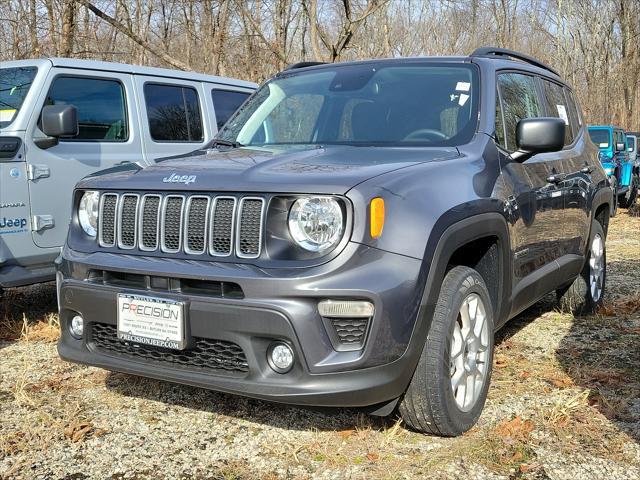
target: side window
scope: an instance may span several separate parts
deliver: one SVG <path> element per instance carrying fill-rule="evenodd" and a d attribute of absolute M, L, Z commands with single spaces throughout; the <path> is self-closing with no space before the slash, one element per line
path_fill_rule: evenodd
<path fill-rule="evenodd" d="M 566 126 L 565 133 L 565 139 L 564 144 L 568 145 L 572 143 L 574 138 L 573 127 L 573 122 L 570 121 L 570 111 L 567 100 L 565 96 L 563 87 L 558 84 L 542 79 L 542 87 L 547 115 L 553 117 L 560 118 L 564 121 Z"/>
<path fill-rule="evenodd" d="M 324 96 L 316 94 L 300 94 L 288 97 L 278 104 L 270 114 L 267 120 L 266 130 L 268 133 L 268 143 L 299 143 L 312 142 L 318 118 L 324 102 Z"/>
<path fill-rule="evenodd" d="M 614 144 L 614 149 L 616 149 L 617 151 L 618 144 L 622 143 L 622 134 L 620 131 L 616 130 L 614 134 L 614 139 L 615 137 Z"/>
<path fill-rule="evenodd" d="M 518 123 L 521 119 L 528 118 L 540 117 L 542 110 L 538 99 L 534 77 L 528 75 L 515 73 L 506 73 L 498 75 L 498 85 L 501 101 L 501 106 L 503 114 L 505 131 L 505 144 L 503 145 L 508 151 L 513 151 L 517 150 L 516 139 L 516 128 Z"/>
<path fill-rule="evenodd" d="M 45 105 L 59 105 L 70 104 L 76 107 L 78 115 L 79 130 L 77 135 L 73 137 L 65 137 L 64 140 L 79 140 L 123 142 L 128 139 L 128 127 L 126 114 L 124 89 L 119 81 L 113 80 L 79 77 L 60 76 L 55 79 L 46 98 Z"/>
<path fill-rule="evenodd" d="M 569 110 L 569 117 L 572 127 L 574 139 L 577 136 L 582 126 L 581 116 L 576 102 L 573 93 L 567 88 L 565 88 L 565 97 L 566 97 Z"/>
<path fill-rule="evenodd" d="M 250 94 L 245 92 L 234 91 L 217 89 L 213 89 L 211 92 L 217 123 L 217 128 L 221 129 L 222 127 L 242 104 Z"/>
<path fill-rule="evenodd" d="M 501 104 L 498 92 L 496 94 L 496 111 L 495 132 L 496 142 L 503 147 L 506 147 L 505 141 L 504 122 Z"/>
<path fill-rule="evenodd" d="M 203 138 L 203 128 L 200 110 L 198 94 L 194 88 L 183 86 L 159 84 L 145 84 L 144 93 L 150 132 L 152 140 L 162 142 L 201 142 Z"/>

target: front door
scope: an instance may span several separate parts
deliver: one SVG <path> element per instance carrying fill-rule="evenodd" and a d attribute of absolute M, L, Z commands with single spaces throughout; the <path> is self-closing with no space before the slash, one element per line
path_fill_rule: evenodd
<path fill-rule="evenodd" d="M 557 260 L 563 254 L 560 247 L 565 239 L 564 220 L 564 194 L 562 182 L 562 162 L 553 154 L 540 154 L 521 162 L 511 160 L 509 154 L 517 150 L 516 129 L 520 119 L 544 116 L 544 107 L 540 98 L 536 76 L 517 72 L 506 72 L 498 74 L 498 101 L 496 115 L 496 142 L 503 153 L 502 177 L 509 196 L 507 204 L 511 221 L 511 247 L 513 258 L 513 311 L 520 311 L 548 291 L 549 286 L 557 276 L 558 270 Z"/>
<path fill-rule="evenodd" d="M 107 72 L 81 73 L 74 69 L 52 69 L 47 83 L 48 87 L 44 89 L 39 100 L 40 110 L 44 105 L 67 104 L 75 105 L 78 112 L 79 130 L 77 136 L 60 139 L 59 144 L 47 149 L 41 149 L 33 143 L 34 136 L 42 136 L 37 124 L 39 115 L 32 119 L 26 137 L 26 155 L 30 197 L 33 241 L 40 247 L 54 247 L 63 245 L 71 215 L 71 202 L 74 186 L 82 178 L 96 171 L 108 168 L 123 162 L 142 162 L 142 150 L 133 84 L 130 75 Z"/>

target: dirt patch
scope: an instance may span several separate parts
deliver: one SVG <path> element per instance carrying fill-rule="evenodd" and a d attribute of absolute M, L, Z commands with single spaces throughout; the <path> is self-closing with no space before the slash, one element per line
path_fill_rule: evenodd
<path fill-rule="evenodd" d="M 554 296 L 549 296 L 511 322 L 498 335 L 493 382 L 485 410 L 477 426 L 461 438 L 447 439 L 425 436 L 405 429 L 398 417 L 378 419 L 353 410 L 300 408 L 279 405 L 70 364 L 59 360 L 53 342 L 58 327 L 55 312 L 55 288 L 48 285 L 10 291 L 0 313 L 0 471 L 8 478 L 214 479 L 399 478 L 578 478 L 640 478 L 640 297 L 640 218 L 621 210 L 611 222 L 608 242 L 608 290 L 606 303 L 596 316 L 575 317 L 555 311 Z"/>

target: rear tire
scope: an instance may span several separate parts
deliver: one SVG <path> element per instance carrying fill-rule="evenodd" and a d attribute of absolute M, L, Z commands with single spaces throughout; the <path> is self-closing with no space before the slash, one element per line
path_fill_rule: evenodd
<path fill-rule="evenodd" d="M 417 431 L 443 436 L 457 436 L 470 429 L 477 421 L 482 411 L 486 398 L 491 376 L 494 342 L 494 329 L 493 310 L 489 294 L 483 279 L 474 269 L 457 265 L 445 276 L 424 347 L 413 377 L 399 406 L 399 412 L 407 425 Z"/>
<path fill-rule="evenodd" d="M 582 271 L 570 286 L 557 291 L 560 308 L 564 311 L 579 314 L 592 314 L 602 304 L 604 296 L 606 283 L 606 254 L 605 235 L 602 226 L 595 219 L 592 223 L 587 257 Z"/>

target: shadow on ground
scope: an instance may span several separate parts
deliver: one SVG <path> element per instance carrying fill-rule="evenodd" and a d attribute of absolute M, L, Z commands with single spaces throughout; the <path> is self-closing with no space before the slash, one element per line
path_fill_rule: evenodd
<path fill-rule="evenodd" d="M 369 416 L 364 409 L 350 409 L 295 406 L 280 404 L 165 382 L 119 373 L 109 373 L 106 379 L 106 387 L 120 395 L 142 398 L 191 409 L 195 409 L 219 415 L 245 419 L 279 428 L 299 430 L 346 430 L 366 426 L 376 429 L 382 429 L 391 426 L 398 418 L 397 412 L 385 418 Z M 498 332 L 496 340 L 498 344 L 505 341 L 544 312 L 552 309 L 556 306 L 554 294 L 546 297 L 511 321 Z"/>
<path fill-rule="evenodd" d="M 57 315 L 56 284 L 51 282 L 31 286 L 4 290 L 0 299 L 0 348 L 20 338 L 25 325 L 31 326 L 39 322 L 45 321 L 52 315 Z"/>
<path fill-rule="evenodd" d="M 570 331 L 562 340 L 556 352 L 557 360 L 576 386 L 590 390 L 588 400 L 590 405 L 595 408 L 621 430 L 629 434 L 636 442 L 640 443 L 640 260 L 633 260 L 608 262 L 609 279 L 619 283 L 626 277 L 627 281 L 624 285 L 618 285 L 612 281 L 608 286 L 610 293 L 605 296 L 605 307 L 601 309 L 598 315 L 574 317 Z M 631 287 L 632 295 L 627 287 Z"/>

